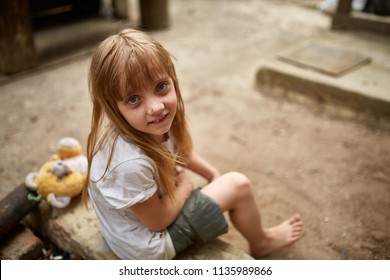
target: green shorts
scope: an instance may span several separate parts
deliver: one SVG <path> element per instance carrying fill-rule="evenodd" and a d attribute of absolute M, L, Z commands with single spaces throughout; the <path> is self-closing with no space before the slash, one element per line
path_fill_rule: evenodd
<path fill-rule="evenodd" d="M 179 254 L 191 245 L 196 241 L 208 242 L 225 233 L 228 231 L 228 224 L 218 204 L 209 197 L 201 192 L 200 189 L 196 189 L 191 195 L 186 202 L 182 210 L 174 222 L 167 229 L 172 240 L 176 253 Z"/>

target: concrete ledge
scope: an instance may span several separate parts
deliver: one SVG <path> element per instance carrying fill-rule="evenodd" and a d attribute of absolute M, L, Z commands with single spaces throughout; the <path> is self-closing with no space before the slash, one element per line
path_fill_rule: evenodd
<path fill-rule="evenodd" d="M 117 259 L 105 242 L 100 232 L 97 218 L 91 206 L 87 210 L 82 204 L 80 199 L 75 199 L 70 206 L 63 210 L 57 209 L 51 209 L 51 213 L 45 222 L 44 231 L 47 236 L 60 248 L 69 253 L 72 259 L 107 260 L 113 260 Z M 196 244 L 183 253 L 176 257 L 177 259 L 186 260 L 213 260 L 220 259 L 233 260 L 235 259 L 248 260 L 253 258 L 244 252 L 233 246 L 220 240 L 216 240 L 206 244 Z"/>
<path fill-rule="evenodd" d="M 282 97 L 302 103 L 313 102 L 331 110 L 332 112 L 345 117 L 354 117 L 359 116 L 377 120 L 380 119 L 390 120 L 390 96 L 387 91 L 390 87 L 389 80 L 385 69 L 382 71 L 378 65 L 370 64 L 344 76 L 339 78 L 330 77 L 310 70 L 304 69 L 275 60 L 262 66 L 256 74 L 256 86 L 259 91 L 264 94 Z"/>

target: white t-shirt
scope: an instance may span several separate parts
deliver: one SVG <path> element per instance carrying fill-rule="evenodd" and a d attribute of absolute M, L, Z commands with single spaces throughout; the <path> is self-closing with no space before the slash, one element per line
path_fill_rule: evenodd
<path fill-rule="evenodd" d="M 98 217 L 102 234 L 112 251 L 121 259 L 171 259 L 176 255 L 172 241 L 167 231 L 159 232 L 152 232 L 142 224 L 130 207 L 135 204 L 149 199 L 157 190 L 156 180 L 157 174 L 157 170 L 154 161 L 148 157 L 137 147 L 131 143 L 125 141 L 122 137 L 118 137 L 114 150 L 111 163 L 104 177 L 102 178 L 107 165 L 107 161 L 111 147 L 107 144 L 105 149 L 98 152 L 94 157 L 91 164 L 89 194 L 94 208 Z"/>

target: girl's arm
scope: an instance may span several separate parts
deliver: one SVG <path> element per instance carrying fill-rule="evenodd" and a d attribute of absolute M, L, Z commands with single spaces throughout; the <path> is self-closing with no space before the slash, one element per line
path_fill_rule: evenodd
<path fill-rule="evenodd" d="M 190 179 L 184 171 L 180 171 L 178 175 L 178 185 L 175 190 L 175 197 L 172 201 L 167 195 L 160 198 L 156 192 L 151 198 L 143 202 L 135 204 L 131 207 L 138 217 L 142 223 L 152 231 L 158 232 L 166 229 L 176 218 L 180 212 L 184 205 L 184 204 L 194 189 L 194 186 Z"/>
<path fill-rule="evenodd" d="M 190 159 L 188 162 L 186 167 L 190 170 L 198 174 L 203 177 L 210 182 L 220 176 L 220 174 L 218 170 L 212 165 L 203 158 L 200 155 L 193 151 Z"/>

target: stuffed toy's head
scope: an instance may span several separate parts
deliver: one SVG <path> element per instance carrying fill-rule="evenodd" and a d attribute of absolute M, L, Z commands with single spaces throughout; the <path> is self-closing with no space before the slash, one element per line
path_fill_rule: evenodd
<path fill-rule="evenodd" d="M 82 149 L 80 143 L 75 139 L 71 137 L 63 137 L 58 143 L 56 149 L 57 149 L 57 153 L 60 159 L 62 160 L 82 155 Z"/>

